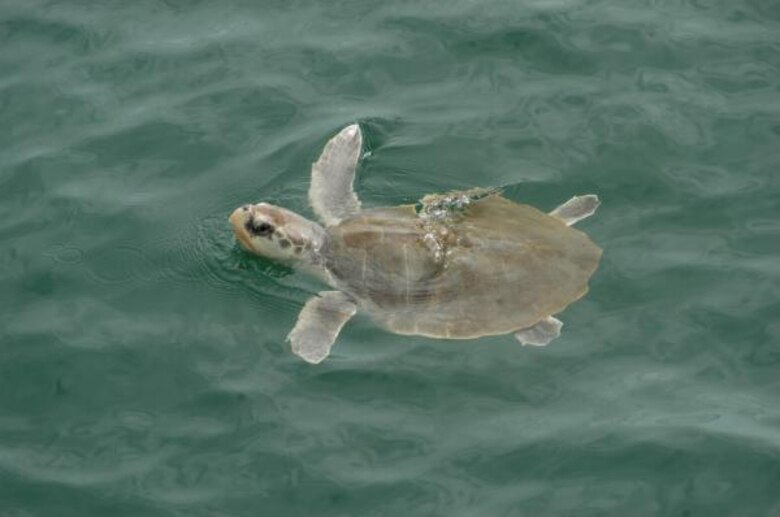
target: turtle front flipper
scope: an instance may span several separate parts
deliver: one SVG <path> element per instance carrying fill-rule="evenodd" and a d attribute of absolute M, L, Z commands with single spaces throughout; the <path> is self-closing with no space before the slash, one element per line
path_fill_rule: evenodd
<path fill-rule="evenodd" d="M 550 215 L 561 219 L 569 226 L 583 219 L 588 217 L 594 213 L 600 204 L 598 196 L 592 195 L 575 196 L 552 211 Z"/>
<path fill-rule="evenodd" d="M 333 225 L 345 218 L 357 214 L 360 210 L 360 202 L 353 189 L 354 178 L 362 146 L 362 134 L 358 124 L 353 124 L 344 128 L 326 144 L 318 160 L 312 166 L 309 194 L 310 203 L 317 216 L 327 225 Z"/>
<path fill-rule="evenodd" d="M 324 291 L 309 299 L 300 313 L 296 325 L 287 337 L 294 353 L 310 363 L 316 364 L 322 362 L 328 355 L 343 325 L 356 313 L 357 307 L 345 294 L 339 291 Z"/>
<path fill-rule="evenodd" d="M 561 321 L 551 316 L 548 316 L 532 326 L 515 332 L 515 337 L 522 345 L 545 346 L 555 339 L 560 336 L 560 332 L 563 325 Z"/>

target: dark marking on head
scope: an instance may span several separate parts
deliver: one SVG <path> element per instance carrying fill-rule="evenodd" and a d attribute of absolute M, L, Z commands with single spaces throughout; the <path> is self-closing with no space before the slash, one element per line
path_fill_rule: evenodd
<path fill-rule="evenodd" d="M 275 230 L 274 226 L 266 222 L 258 221 L 251 217 L 245 224 L 245 228 L 251 235 L 269 238 L 271 237 Z"/>
<path fill-rule="evenodd" d="M 279 246 L 284 249 L 288 248 L 290 245 L 290 241 L 284 238 L 280 238 L 282 239 L 279 239 Z"/>
<path fill-rule="evenodd" d="M 302 246 L 300 245 L 296 245 L 294 248 L 294 253 L 299 254 L 300 254 L 302 250 Z"/>

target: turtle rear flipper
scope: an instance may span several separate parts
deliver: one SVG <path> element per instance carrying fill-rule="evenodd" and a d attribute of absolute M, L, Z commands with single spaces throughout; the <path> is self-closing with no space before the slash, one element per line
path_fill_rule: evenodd
<path fill-rule="evenodd" d="M 563 325 L 561 321 L 551 316 L 548 316 L 532 326 L 515 332 L 515 337 L 522 345 L 545 346 L 555 339 L 560 336 L 560 332 Z"/>
<path fill-rule="evenodd" d="M 598 196 L 594 195 L 586 195 L 582 196 L 577 196 L 573 197 L 569 200 L 552 211 L 550 215 L 561 219 L 569 226 L 583 219 L 588 217 L 594 213 L 600 204 Z"/>
<path fill-rule="evenodd" d="M 362 146 L 362 135 L 358 123 L 346 127 L 327 142 L 318 160 L 312 165 L 309 195 L 310 204 L 318 217 L 327 225 L 335 225 L 345 218 L 360 213 L 361 204 L 354 191 L 353 184 Z"/>
<path fill-rule="evenodd" d="M 357 307 L 345 294 L 339 291 L 324 291 L 308 300 L 298 317 L 297 323 L 286 339 L 290 342 L 294 353 L 310 363 L 316 364 L 322 362 L 328 355 L 343 325 L 355 314 Z"/>

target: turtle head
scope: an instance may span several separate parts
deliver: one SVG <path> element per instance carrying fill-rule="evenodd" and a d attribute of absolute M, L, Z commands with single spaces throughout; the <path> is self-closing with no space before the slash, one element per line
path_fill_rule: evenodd
<path fill-rule="evenodd" d="M 318 248 L 322 238 L 322 227 L 295 213 L 280 207 L 264 203 L 242 205 L 228 217 L 238 241 L 245 250 L 267 258 L 288 263 L 303 260 L 310 260 Z"/>

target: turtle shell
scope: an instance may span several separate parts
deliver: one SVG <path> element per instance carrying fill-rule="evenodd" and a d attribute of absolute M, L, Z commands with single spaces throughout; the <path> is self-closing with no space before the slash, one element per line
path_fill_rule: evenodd
<path fill-rule="evenodd" d="M 464 339 L 512 332 L 533 325 L 543 318 L 557 313 L 586 293 L 588 280 L 598 266 L 601 250 L 582 232 L 568 226 L 562 221 L 530 206 L 511 202 L 497 193 L 469 204 L 465 209 L 440 217 L 425 217 L 417 213 L 412 205 L 364 211 L 328 228 L 322 251 L 323 260 L 338 287 L 351 295 L 382 326 L 395 333 Z"/>

